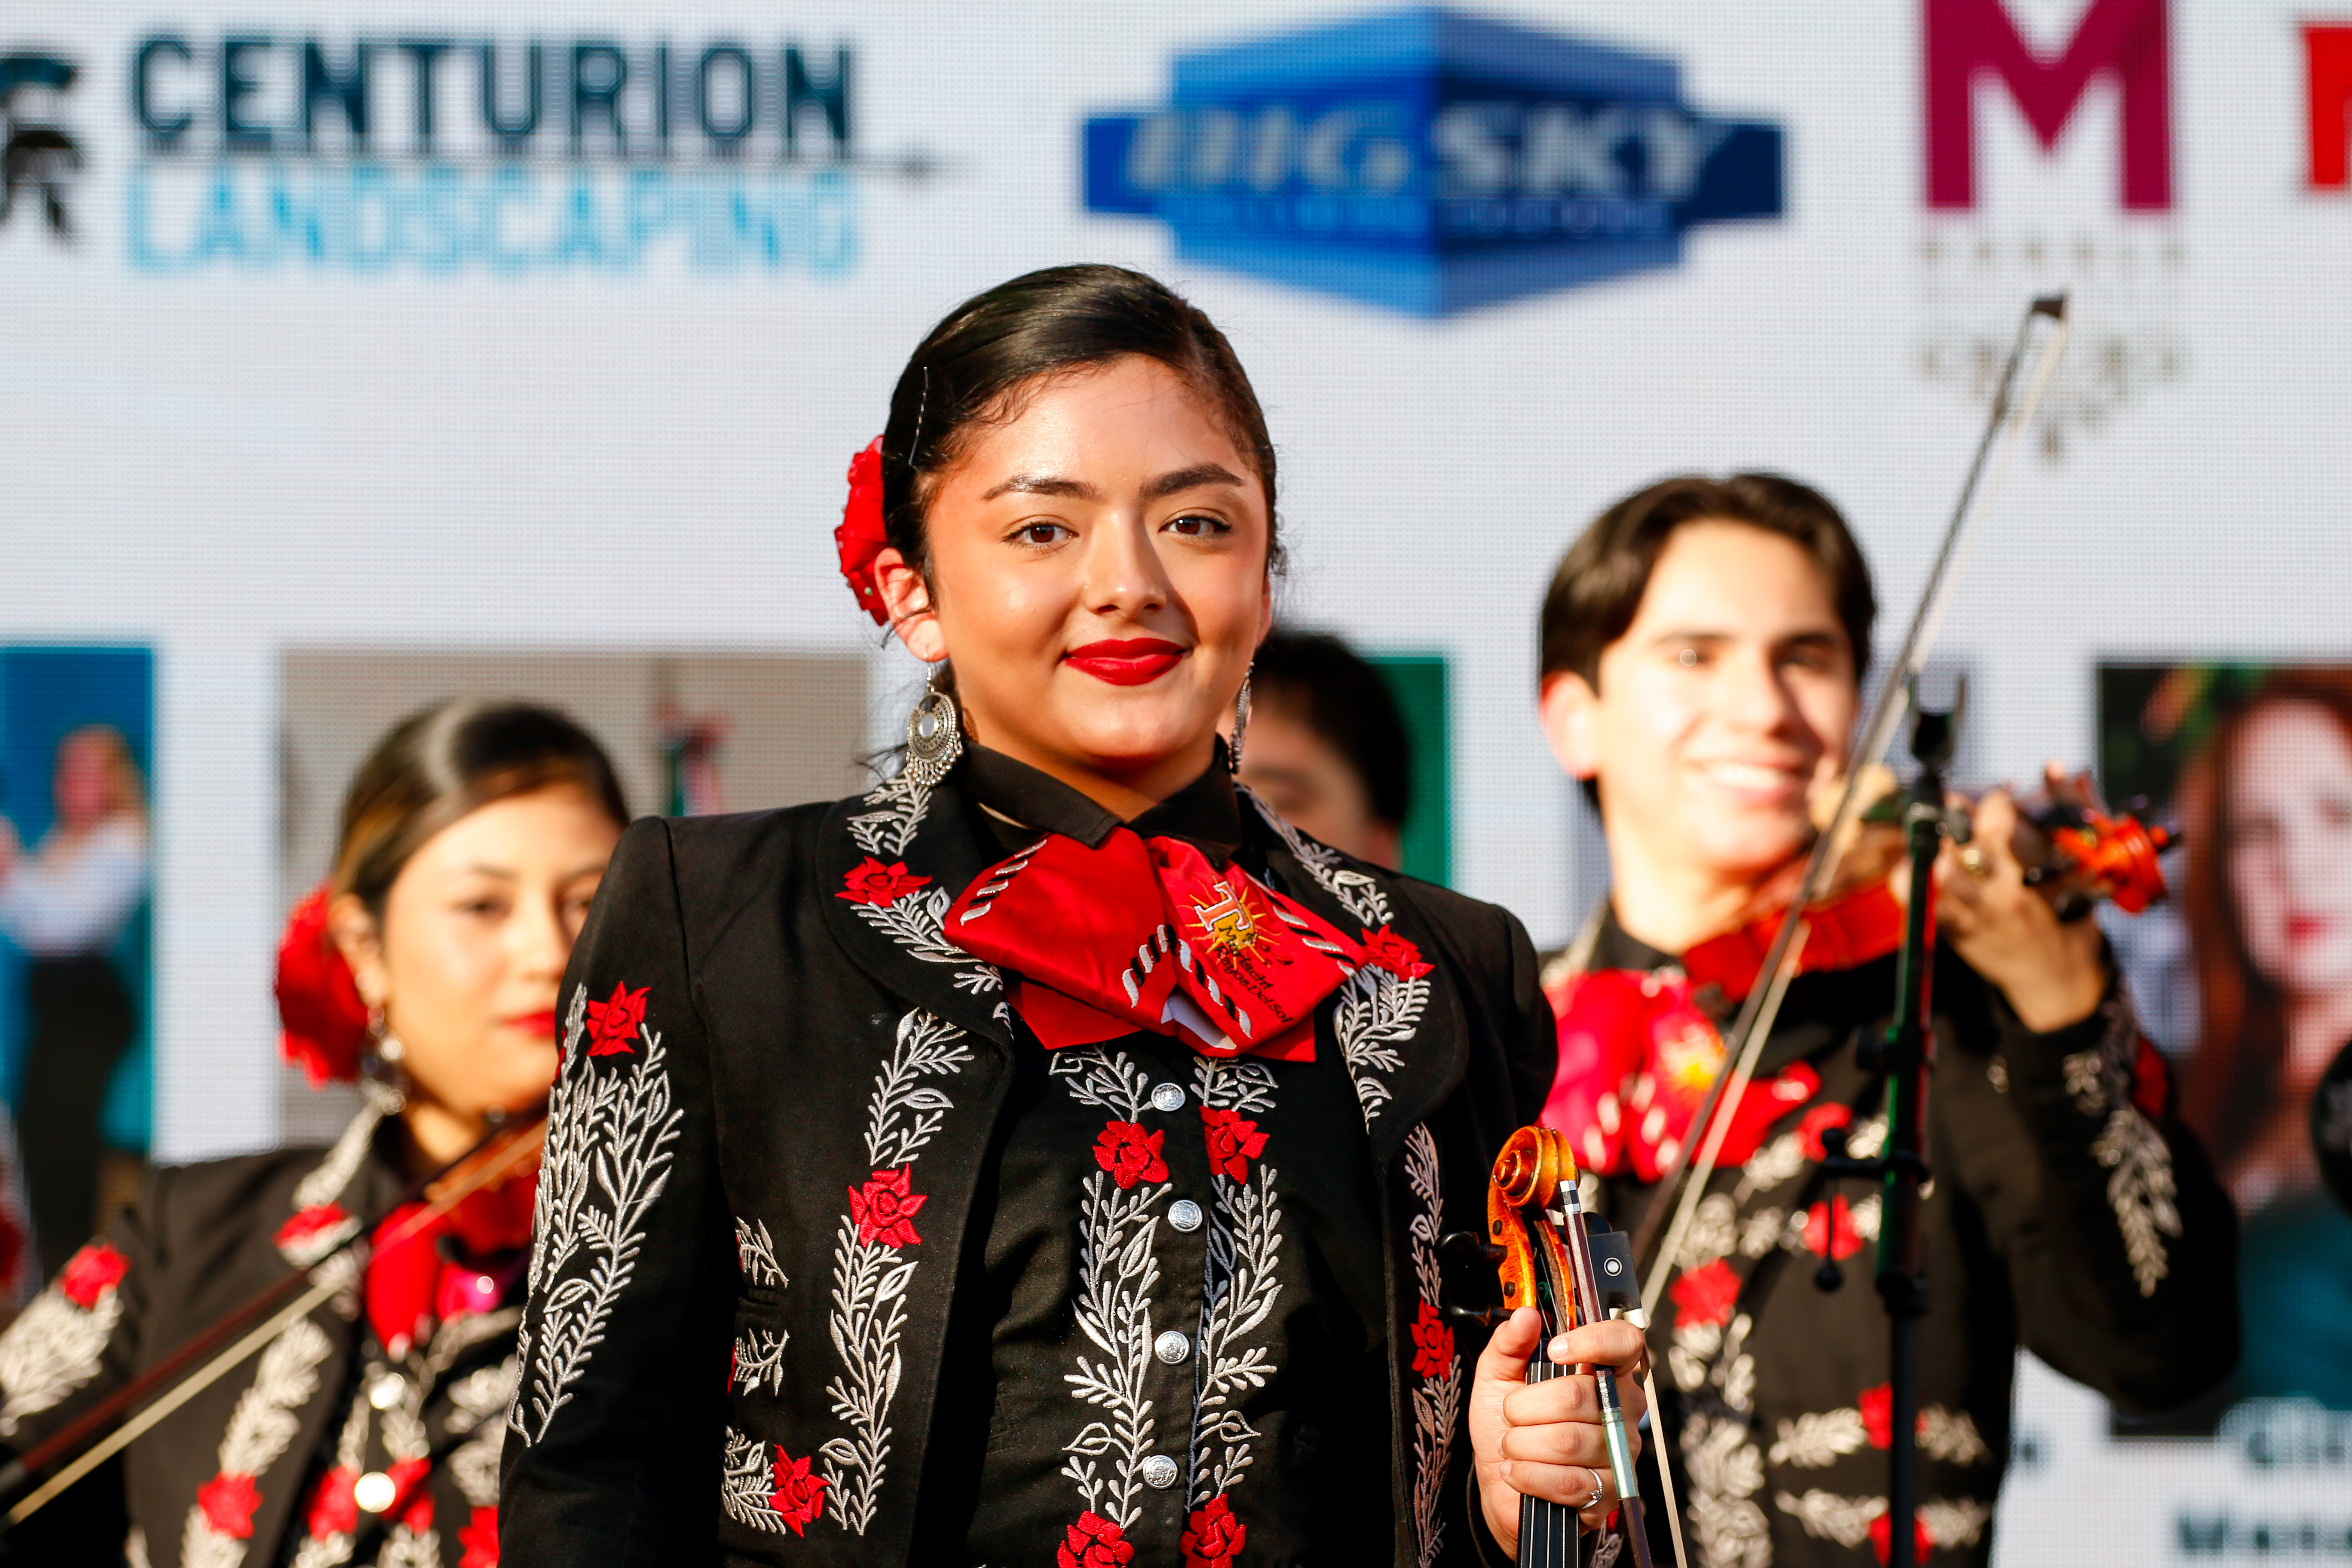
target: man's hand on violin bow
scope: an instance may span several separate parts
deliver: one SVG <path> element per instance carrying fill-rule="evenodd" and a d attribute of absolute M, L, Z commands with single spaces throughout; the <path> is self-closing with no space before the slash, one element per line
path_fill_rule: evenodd
<path fill-rule="evenodd" d="M 2045 1034 L 2080 1022 L 2098 1008 L 2109 981 L 2101 931 L 2095 921 L 2061 921 L 2049 900 L 2024 882 L 2024 868 L 2014 848 L 2020 814 L 2010 791 L 1998 789 L 1984 795 L 1974 807 L 1972 838 L 1967 846 L 1945 845 L 1935 867 L 1937 929 L 1963 961 L 2000 991 L 2027 1029 Z M 2053 768 L 2053 788 L 2063 784 Z"/>
<path fill-rule="evenodd" d="M 1522 1307 L 1496 1331 L 1476 1364 L 1468 1417 L 1480 1493 L 1488 1528 L 1503 1549 L 1516 1555 L 1522 1494 L 1575 1507 L 1587 1529 L 1598 1527 L 1617 1506 L 1595 1381 L 1590 1374 L 1561 1377 L 1535 1384 L 1525 1382 L 1528 1363 L 1541 1347 L 1557 1364 L 1601 1363 L 1617 1368 L 1619 1394 L 1629 1438 L 1639 1452 L 1638 1424 L 1646 1406 L 1641 1380 L 1647 1368 L 1647 1349 L 1642 1332 L 1622 1320 L 1591 1324 L 1557 1336 L 1543 1348 L 1540 1314 Z M 1601 1500 L 1587 1508 L 1598 1487 Z"/>

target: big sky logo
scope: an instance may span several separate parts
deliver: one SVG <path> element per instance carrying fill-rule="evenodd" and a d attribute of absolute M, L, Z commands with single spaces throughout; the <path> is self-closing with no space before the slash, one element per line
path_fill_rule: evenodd
<path fill-rule="evenodd" d="M 1416 8 L 1180 56 L 1168 104 L 1155 110 L 1093 116 L 1082 129 L 1085 204 L 1092 213 L 1154 217 L 1169 225 L 1181 257 L 1427 318 L 1679 262 L 1690 229 L 1724 220 L 1776 216 L 1783 211 L 1783 137 L 1775 123 L 1707 116 L 1685 102 L 1675 61 L 1437 8 Z"/>
<path fill-rule="evenodd" d="M 2074 324 L 2067 356 L 2041 409 L 2039 435 L 2045 455 L 2059 457 L 2074 437 L 2103 428 L 2128 404 L 2186 373 L 2179 293 L 2186 256 L 2174 222 L 2173 95 L 2168 0 L 2080 0 L 2062 27 L 2020 26 L 2070 8 L 2024 0 L 1920 0 L 1924 299 L 1927 313 L 1916 356 L 1923 374 L 1988 398 L 2025 301 L 2059 285 L 2073 291 Z"/>

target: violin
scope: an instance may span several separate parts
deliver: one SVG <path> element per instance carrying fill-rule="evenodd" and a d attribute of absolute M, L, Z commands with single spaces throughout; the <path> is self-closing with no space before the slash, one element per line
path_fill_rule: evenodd
<path fill-rule="evenodd" d="M 2019 803 L 2019 821 L 2010 847 L 2024 867 L 2024 881 L 2050 899 L 2061 920 L 2084 919 L 2101 901 L 2136 916 L 2169 895 L 2160 857 L 2183 840 L 2178 826 L 2105 810 L 2086 776 L 2053 781 L 2046 794 Z M 1874 766 L 1865 784 L 1877 795 L 1837 846 L 1822 891 L 1806 904 L 1804 941 L 1791 973 L 1849 970 L 1896 952 L 1903 938 L 1904 905 L 1892 888 L 1895 871 L 1904 863 L 1904 796 L 1888 770 Z M 1718 986 L 1727 1001 L 1740 1002 L 1751 992 L 1785 920 L 1795 868 L 1767 884 L 1735 927 L 1691 946 L 1682 964 L 1694 988 Z M 1956 837 L 1965 845 L 1969 806 L 1952 809 Z"/>
<path fill-rule="evenodd" d="M 1528 1305 L 1541 1313 L 1545 1343 L 1571 1328 L 1620 1316 L 1645 1327 L 1628 1237 L 1581 1206 L 1575 1162 L 1564 1135 L 1539 1125 L 1517 1130 L 1506 1142 L 1492 1170 L 1487 1196 L 1487 1252 L 1496 1259 L 1504 1315 Z M 1529 1384 L 1588 1372 L 1595 1380 L 1619 1506 L 1615 1518 L 1636 1568 L 1653 1568 L 1634 1462 L 1614 1371 L 1606 1365 L 1560 1366 L 1540 1352 L 1527 1365 Z M 1570 1505 L 1523 1496 L 1517 1562 L 1525 1568 L 1574 1568 L 1577 1544 L 1577 1510 Z M 1680 1557 L 1680 1526 L 1665 1456 L 1661 1446 L 1654 1452 Z"/>
<path fill-rule="evenodd" d="M 363 1245 L 384 1254 L 446 1226 L 465 1239 L 468 1231 L 501 1237 L 511 1233 L 513 1211 L 520 1207 L 527 1239 L 530 1192 L 543 1153 L 548 1118 L 543 1104 L 519 1125 L 512 1116 L 494 1116 L 485 1135 L 464 1153 L 411 1185 L 379 1215 L 360 1226 L 310 1264 L 292 1270 L 206 1326 L 184 1344 L 18 1458 L 0 1468 L 0 1500 L 13 1497 L 38 1476 L 49 1477 L 0 1518 L 0 1534 L 13 1528 L 274 1340 L 290 1323 L 351 1286 L 349 1270 L 329 1267 L 341 1255 Z"/>

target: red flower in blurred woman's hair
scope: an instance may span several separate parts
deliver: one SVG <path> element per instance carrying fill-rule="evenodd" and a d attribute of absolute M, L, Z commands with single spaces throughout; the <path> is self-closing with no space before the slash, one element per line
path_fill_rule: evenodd
<path fill-rule="evenodd" d="M 887 615 L 872 563 L 887 543 L 884 518 L 881 454 L 882 438 L 878 436 L 854 458 L 846 475 L 849 490 L 841 522 L 835 531 L 840 569 L 858 602 L 877 625 L 887 624 Z"/>
<path fill-rule="evenodd" d="M 327 928 L 331 889 L 323 883 L 295 907 L 280 942 L 275 991 L 282 1028 L 281 1050 L 287 1060 L 301 1067 L 312 1086 L 355 1079 L 368 1038 L 368 1010 L 361 999 L 352 973 Z"/>

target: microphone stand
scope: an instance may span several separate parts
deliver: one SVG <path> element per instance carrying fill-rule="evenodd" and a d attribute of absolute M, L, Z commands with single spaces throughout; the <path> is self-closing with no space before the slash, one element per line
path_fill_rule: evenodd
<path fill-rule="evenodd" d="M 1947 807 L 1944 773 L 1953 753 L 1965 687 L 1948 712 L 1920 709 L 1914 684 L 1910 748 L 1920 767 L 1904 814 L 1911 878 L 1894 1020 L 1879 1043 L 1864 1046 L 1864 1065 L 1885 1074 L 1886 1137 L 1879 1157 L 1859 1160 L 1845 1153 L 1846 1129 L 1826 1129 L 1822 1169 L 1832 1183 L 1844 1176 L 1879 1181 L 1881 1210 L 1875 1285 L 1890 1324 L 1890 1421 L 1888 1503 L 1888 1568 L 1916 1568 L 1917 1323 L 1929 1303 L 1922 1246 L 1922 1188 L 1930 1176 L 1927 1163 L 1927 1100 L 1932 1069 L 1933 870 L 1945 837 L 1965 844 L 1970 832 L 1966 816 Z M 1843 1277 L 1832 1258 L 1816 1277 L 1824 1289 L 1835 1289 Z"/>

